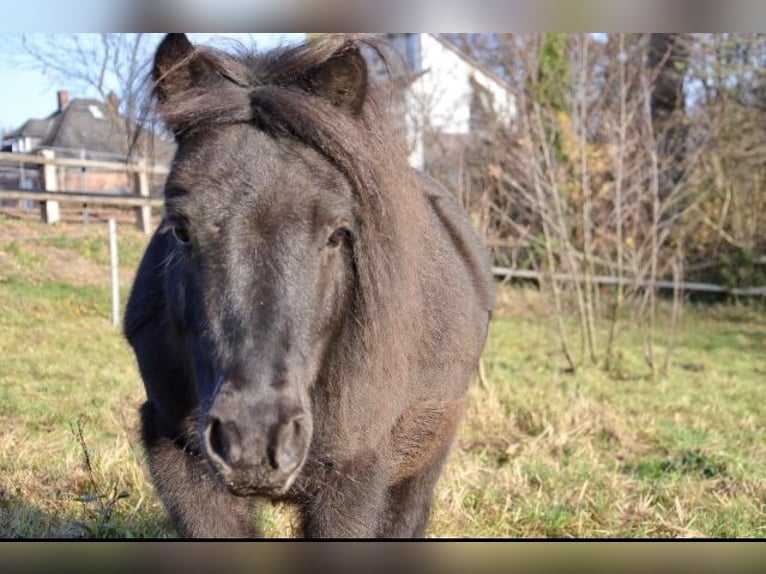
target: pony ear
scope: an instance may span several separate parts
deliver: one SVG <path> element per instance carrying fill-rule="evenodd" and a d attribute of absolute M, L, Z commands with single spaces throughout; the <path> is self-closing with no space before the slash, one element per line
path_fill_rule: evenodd
<path fill-rule="evenodd" d="M 359 114 L 366 99 L 368 86 L 368 68 L 364 57 L 356 44 L 348 44 L 328 59 L 308 69 L 298 82 L 299 86 L 305 90 L 328 101 L 345 112 L 355 116 Z"/>
<path fill-rule="evenodd" d="M 214 77 L 214 72 L 212 67 L 196 49 L 185 34 L 173 33 L 166 35 L 156 50 L 152 72 L 152 77 L 154 81 L 154 93 L 161 103 L 177 94 L 203 83 L 209 78 Z"/>

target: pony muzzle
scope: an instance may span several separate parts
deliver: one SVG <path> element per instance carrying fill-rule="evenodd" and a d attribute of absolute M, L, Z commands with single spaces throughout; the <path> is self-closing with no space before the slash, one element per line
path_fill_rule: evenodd
<path fill-rule="evenodd" d="M 308 453 L 312 429 L 310 416 L 302 410 L 273 407 L 265 417 L 262 413 L 265 409 L 253 409 L 249 416 L 231 416 L 237 412 L 227 415 L 217 410 L 211 411 L 203 431 L 203 439 L 206 454 L 217 475 L 233 493 L 243 495 L 285 493 L 300 471 Z"/>

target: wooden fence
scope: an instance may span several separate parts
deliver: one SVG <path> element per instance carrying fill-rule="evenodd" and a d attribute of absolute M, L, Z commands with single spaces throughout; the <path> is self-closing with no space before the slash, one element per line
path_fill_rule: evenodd
<path fill-rule="evenodd" d="M 0 167 L 37 170 L 39 175 L 37 189 L 0 189 L 0 200 L 31 200 L 39 203 L 42 221 L 51 224 L 60 220 L 60 203 L 77 203 L 110 206 L 131 207 L 135 209 L 137 227 L 146 233 L 152 231 L 151 209 L 163 206 L 163 198 L 151 196 L 151 176 L 167 176 L 168 167 L 157 165 L 151 165 L 142 160 L 131 163 L 56 157 L 54 150 L 42 150 L 39 155 L 12 153 L 0 153 Z M 120 175 L 124 175 L 130 183 L 130 189 L 127 193 L 118 191 L 60 190 L 60 171 L 74 168 L 84 173 L 89 171 Z"/>
<path fill-rule="evenodd" d="M 53 150 L 44 150 L 38 155 L 11 153 L 0 153 L 0 167 L 24 169 L 25 165 L 32 165 L 39 173 L 40 184 L 36 190 L 0 189 L 0 200 L 32 200 L 39 203 L 42 221 L 53 224 L 60 219 L 59 204 L 65 202 L 110 206 L 131 207 L 135 209 L 137 227 L 147 233 L 152 230 L 151 209 L 161 207 L 163 203 L 163 198 L 150 196 L 150 176 L 166 176 L 169 168 L 140 161 L 131 163 L 56 157 Z M 132 183 L 131 193 L 85 191 L 59 191 L 59 170 L 72 168 L 83 170 L 98 170 L 126 174 Z M 658 280 L 653 282 L 607 276 L 596 276 L 589 279 L 592 283 L 602 285 L 622 285 L 643 288 L 672 289 L 746 296 L 766 297 L 766 287 L 729 288 L 714 284 L 683 282 L 676 285 L 672 281 Z M 513 279 L 550 280 L 551 277 L 532 270 L 515 269 L 507 267 L 493 267 L 493 273 L 497 278 L 509 280 Z M 584 281 L 584 277 L 556 273 L 552 279 L 565 282 Z"/>
<path fill-rule="evenodd" d="M 652 288 L 656 289 L 690 291 L 726 294 L 741 297 L 766 297 L 766 286 L 754 287 L 740 287 L 730 288 L 720 285 L 697 282 L 677 282 L 659 279 L 655 281 L 645 280 L 637 280 L 627 277 L 620 278 L 611 276 L 596 275 L 588 279 L 592 284 L 601 285 L 621 285 L 645 289 Z M 537 281 L 550 280 L 552 279 L 559 282 L 585 282 L 584 276 L 561 273 L 546 274 L 535 271 L 494 266 L 492 270 L 495 277 L 506 280 L 517 279 L 525 279 Z"/>

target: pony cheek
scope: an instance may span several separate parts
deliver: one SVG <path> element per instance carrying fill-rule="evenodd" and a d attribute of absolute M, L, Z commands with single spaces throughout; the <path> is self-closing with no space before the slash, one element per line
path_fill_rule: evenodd
<path fill-rule="evenodd" d="M 332 333 L 338 329 L 344 320 L 353 286 L 353 278 L 351 270 L 346 261 L 338 257 L 331 265 L 332 269 L 325 269 L 325 277 L 323 281 L 323 287 L 320 291 L 320 299 L 317 307 L 320 311 L 317 316 L 320 333 Z"/>
<path fill-rule="evenodd" d="M 201 406 L 209 405 L 213 399 L 217 388 L 223 380 L 223 373 L 213 365 L 209 359 L 209 353 L 205 352 L 209 349 L 209 345 L 195 337 L 190 344 L 194 361 L 194 367 L 198 397 Z"/>

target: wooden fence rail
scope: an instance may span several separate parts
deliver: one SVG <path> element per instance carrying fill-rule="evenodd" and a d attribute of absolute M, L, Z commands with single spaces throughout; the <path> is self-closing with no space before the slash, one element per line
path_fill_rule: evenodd
<path fill-rule="evenodd" d="M 625 277 L 621 278 L 609 276 L 594 276 L 589 278 L 592 283 L 600 285 L 617 285 L 670 290 L 678 288 L 683 291 L 692 291 L 728 294 L 736 296 L 754 296 L 766 297 L 766 286 L 730 288 L 718 285 L 698 282 L 681 282 L 677 283 L 667 280 L 648 281 L 644 280 L 640 281 Z M 515 278 L 537 280 L 553 279 L 560 282 L 584 282 L 586 278 L 582 276 L 560 273 L 546 274 L 535 271 L 496 266 L 491 269 L 496 278 L 511 279 Z"/>
<path fill-rule="evenodd" d="M 59 203 L 79 203 L 100 205 L 133 207 L 135 211 L 137 227 L 146 233 L 152 230 L 151 208 L 163 206 L 162 198 L 150 196 L 150 176 L 167 176 L 169 169 L 163 165 L 153 165 L 143 160 L 131 162 L 118 162 L 56 157 L 54 150 L 42 150 L 39 155 L 0 152 L 0 166 L 23 169 L 28 165 L 39 172 L 39 190 L 0 189 L 0 200 L 31 200 L 39 203 L 42 220 L 47 223 L 54 223 L 60 220 Z M 59 191 L 59 170 L 76 168 L 84 172 L 89 170 L 126 176 L 133 193 L 109 192 L 93 192 L 84 190 L 72 191 Z"/>
<path fill-rule="evenodd" d="M 164 200 L 158 197 L 144 197 L 133 195 L 113 193 L 92 192 L 19 190 L 0 190 L 0 200 L 29 200 L 41 202 L 57 201 L 63 203 L 82 203 L 121 207 L 141 207 L 147 204 L 151 207 L 162 207 Z"/>
<path fill-rule="evenodd" d="M 55 154 L 31 154 L 0 152 L 0 165 L 6 164 L 17 168 L 19 164 L 52 165 L 59 167 L 68 167 L 98 169 L 119 172 L 139 172 L 146 171 L 152 174 L 165 175 L 169 173 L 168 167 L 163 165 L 143 163 L 139 161 L 131 162 L 123 162 L 55 157 Z"/>

